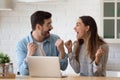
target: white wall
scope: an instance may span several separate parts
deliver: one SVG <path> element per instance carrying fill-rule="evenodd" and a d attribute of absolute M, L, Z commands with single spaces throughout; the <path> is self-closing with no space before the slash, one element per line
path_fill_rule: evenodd
<path fill-rule="evenodd" d="M 73 29 L 75 25 L 76 21 L 79 16 L 85 15 L 89 15 L 93 17 L 96 21 L 98 25 L 98 29 L 100 29 L 100 0 L 62 0 L 58 2 L 51 2 L 45 3 L 47 2 L 37 3 L 17 3 L 13 10 L 14 11 L 0 11 L 0 51 L 1 51 L 8 54 L 11 58 L 11 59 L 14 64 L 15 71 L 16 73 L 17 68 L 16 63 L 17 59 L 16 58 L 15 48 L 17 41 L 21 39 L 27 35 L 28 35 L 31 30 L 30 19 L 30 15 L 37 10 L 43 10 L 51 12 L 53 15 L 52 20 L 53 18 L 53 24 L 54 30 L 53 28 L 52 33 L 58 34 L 62 39 L 66 41 L 66 40 L 70 39 L 74 40 L 76 39 L 75 35 L 76 35 Z M 73 71 L 69 66 L 67 70 L 65 73 L 69 73 L 69 74 L 73 73 Z"/>

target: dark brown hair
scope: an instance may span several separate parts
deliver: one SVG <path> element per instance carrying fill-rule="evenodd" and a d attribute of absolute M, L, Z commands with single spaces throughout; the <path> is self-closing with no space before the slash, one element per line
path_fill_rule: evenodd
<path fill-rule="evenodd" d="M 80 16 L 82 17 L 78 17 L 81 19 L 85 26 L 89 26 L 90 28 L 89 27 L 87 42 L 86 47 L 87 53 L 90 57 L 90 58 L 93 62 L 95 59 L 95 54 L 100 45 L 105 44 L 105 43 L 99 36 L 97 32 L 97 26 L 95 21 L 92 17 L 88 16 Z M 79 39 L 78 42 L 79 42 L 79 46 L 77 47 L 78 49 L 77 48 L 75 52 L 76 54 L 76 60 L 79 61 L 78 59 L 80 51 L 81 46 L 84 42 L 83 39 Z"/>
<path fill-rule="evenodd" d="M 48 12 L 42 11 L 37 11 L 31 15 L 31 20 L 32 30 L 35 30 L 36 26 L 36 24 L 40 24 L 42 26 L 44 24 L 44 20 L 47 19 L 51 18 L 52 14 Z"/>

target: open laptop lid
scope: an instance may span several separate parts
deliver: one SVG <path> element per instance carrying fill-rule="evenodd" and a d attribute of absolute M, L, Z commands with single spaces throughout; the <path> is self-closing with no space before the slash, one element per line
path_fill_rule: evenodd
<path fill-rule="evenodd" d="M 50 57 L 46 56 L 29 56 L 28 58 L 27 56 L 28 64 L 29 72 L 30 76 L 35 77 L 50 77 L 54 78 L 55 76 L 55 78 L 59 77 L 63 77 L 61 75 L 60 66 L 59 59 L 60 58 L 56 57 L 48 56 Z"/>

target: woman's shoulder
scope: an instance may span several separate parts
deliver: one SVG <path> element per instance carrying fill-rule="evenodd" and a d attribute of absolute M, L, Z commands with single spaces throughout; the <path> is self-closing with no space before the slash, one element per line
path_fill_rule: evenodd
<path fill-rule="evenodd" d="M 109 45 L 106 43 L 105 43 L 100 46 L 103 50 L 104 50 L 108 52 L 109 49 Z"/>
<path fill-rule="evenodd" d="M 72 43 L 74 44 L 78 44 L 80 43 L 76 40 Z"/>
<path fill-rule="evenodd" d="M 83 44 L 84 46 L 84 42 L 81 38 L 81 40 L 75 40 L 73 43 L 74 46 L 80 46 L 80 48 Z"/>
<path fill-rule="evenodd" d="M 76 47 L 80 46 L 78 41 L 76 39 L 73 43 L 74 47 Z"/>
<path fill-rule="evenodd" d="M 106 43 L 104 43 L 100 46 L 103 47 L 108 47 L 110 46 Z"/>
<path fill-rule="evenodd" d="M 109 47 L 107 42 L 106 42 L 100 37 L 98 41 L 99 48 L 100 47 L 108 49 Z"/>

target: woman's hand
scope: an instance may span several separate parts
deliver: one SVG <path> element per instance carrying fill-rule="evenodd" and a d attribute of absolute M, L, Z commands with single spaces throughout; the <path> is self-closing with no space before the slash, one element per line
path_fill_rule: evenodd
<path fill-rule="evenodd" d="M 95 59 L 96 64 L 99 64 L 101 58 L 105 53 L 104 49 L 101 47 L 97 50 L 97 51 L 95 55 L 96 58 Z"/>
<path fill-rule="evenodd" d="M 72 41 L 71 40 L 67 40 L 69 41 L 65 42 L 65 45 L 68 50 L 68 53 L 71 53 L 72 51 Z"/>

